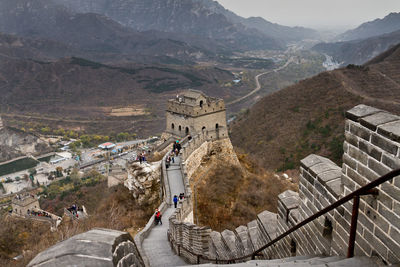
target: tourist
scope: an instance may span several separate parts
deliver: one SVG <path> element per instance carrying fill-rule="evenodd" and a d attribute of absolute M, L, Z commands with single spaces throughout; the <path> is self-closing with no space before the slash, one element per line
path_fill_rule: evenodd
<path fill-rule="evenodd" d="M 175 209 L 176 208 L 177 208 L 178 199 L 177 195 L 174 195 L 173 200 Z"/>
<path fill-rule="evenodd" d="M 158 223 L 162 225 L 162 223 L 161 216 L 162 218 L 161 212 L 157 209 L 156 208 L 155 217 L 155 225 L 159 224 Z"/>
<path fill-rule="evenodd" d="M 140 153 L 138 157 L 139 159 L 140 164 L 142 164 L 142 154 Z"/>
<path fill-rule="evenodd" d="M 180 193 L 179 198 L 181 200 L 185 199 L 184 198 L 184 193 Z"/>
<path fill-rule="evenodd" d="M 171 159 L 172 158 L 168 157 L 166 159 L 166 168 L 169 168 L 169 166 Z"/>
<path fill-rule="evenodd" d="M 172 163 L 174 163 L 174 153 L 171 153 L 170 155 Z"/>

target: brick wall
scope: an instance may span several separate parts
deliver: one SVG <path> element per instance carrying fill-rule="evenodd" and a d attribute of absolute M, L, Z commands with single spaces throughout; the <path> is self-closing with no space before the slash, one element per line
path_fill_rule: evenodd
<path fill-rule="evenodd" d="M 342 169 L 326 158 L 314 155 L 310 155 L 301 161 L 300 173 L 299 196 L 286 192 L 279 196 L 278 233 L 283 233 L 292 226 L 353 191 L 394 169 L 400 168 L 400 117 L 381 110 L 363 105 L 359 105 L 348 111 L 346 115 L 344 151 Z M 379 186 L 379 196 L 361 196 L 357 229 L 355 255 L 377 256 L 388 263 L 400 263 L 400 176 L 390 181 Z M 277 257 L 289 256 L 293 254 L 289 249 L 293 240 L 296 245 L 296 255 L 312 254 L 333 255 L 346 255 L 348 244 L 352 207 L 352 201 L 296 231 L 279 244 L 280 248 Z M 296 207 L 296 197 L 298 202 L 298 207 Z"/>

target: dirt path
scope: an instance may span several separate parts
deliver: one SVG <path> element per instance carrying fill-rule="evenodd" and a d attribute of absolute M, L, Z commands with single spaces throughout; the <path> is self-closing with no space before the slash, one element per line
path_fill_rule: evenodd
<path fill-rule="evenodd" d="M 261 89 L 261 84 L 260 86 L 259 78 L 264 75 L 275 72 L 277 72 L 285 68 L 292 62 L 293 62 L 294 57 L 290 57 L 286 63 L 282 66 L 273 70 L 268 71 L 257 75 L 255 76 L 256 88 L 249 93 L 237 99 L 226 104 L 227 106 L 232 105 L 241 101 L 249 97 L 257 92 Z"/>

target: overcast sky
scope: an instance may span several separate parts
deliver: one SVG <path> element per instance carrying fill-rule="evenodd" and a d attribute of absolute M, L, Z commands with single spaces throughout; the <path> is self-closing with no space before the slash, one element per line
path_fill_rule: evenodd
<path fill-rule="evenodd" d="M 346 29 L 353 28 L 364 22 L 378 18 L 382 18 L 391 12 L 400 12 L 400 0 L 216 0 L 226 8 L 244 17 L 259 16 L 264 18 L 269 21 L 289 26 L 302 26 L 311 27 L 319 29 L 325 28 L 336 29 Z"/>

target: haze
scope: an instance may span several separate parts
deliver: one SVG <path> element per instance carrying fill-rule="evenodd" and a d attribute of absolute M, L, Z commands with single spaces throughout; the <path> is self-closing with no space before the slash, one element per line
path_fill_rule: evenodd
<path fill-rule="evenodd" d="M 261 0 L 216 0 L 226 8 L 244 17 L 259 16 L 271 22 L 289 26 L 302 26 L 309 27 L 321 30 L 325 29 L 334 30 L 345 30 L 356 27 L 365 22 L 373 20 L 377 18 L 382 18 L 392 12 L 400 12 L 400 0 L 334 0 Z"/>

